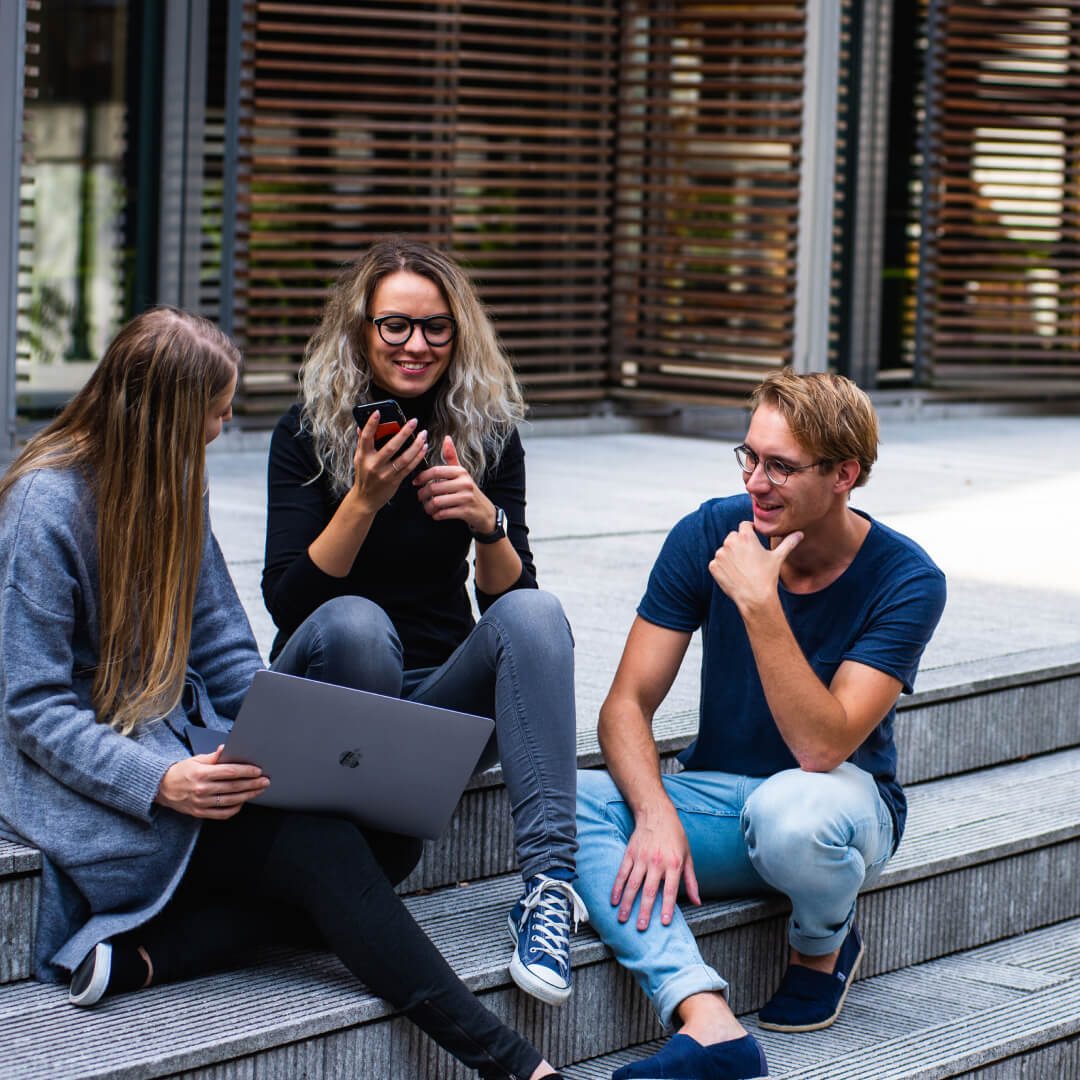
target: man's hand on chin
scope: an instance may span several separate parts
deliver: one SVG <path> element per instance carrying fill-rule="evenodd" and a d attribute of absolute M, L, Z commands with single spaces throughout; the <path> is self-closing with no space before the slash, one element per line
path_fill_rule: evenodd
<path fill-rule="evenodd" d="M 764 547 L 751 522 L 743 521 L 738 529 L 729 533 L 709 564 L 709 572 L 717 584 L 744 614 L 775 600 L 781 568 L 789 555 L 803 538 L 803 534 L 797 531 L 787 535 L 773 548 Z"/>

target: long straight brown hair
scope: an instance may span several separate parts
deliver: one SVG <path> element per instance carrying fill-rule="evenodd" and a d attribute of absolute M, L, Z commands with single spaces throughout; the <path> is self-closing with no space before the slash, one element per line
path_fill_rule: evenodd
<path fill-rule="evenodd" d="M 211 322 L 178 309 L 162 307 L 142 313 L 121 329 L 88 382 L 55 420 L 33 438 L 0 481 L 0 502 L 20 476 L 40 468 L 81 468 L 96 501 L 99 584 L 99 648 L 91 696 L 98 720 L 127 735 L 144 721 L 165 715 L 180 701 L 190 645 L 194 600 L 202 550 L 206 420 L 211 402 L 226 391 L 239 368 L 240 354 L 234 343 Z"/>

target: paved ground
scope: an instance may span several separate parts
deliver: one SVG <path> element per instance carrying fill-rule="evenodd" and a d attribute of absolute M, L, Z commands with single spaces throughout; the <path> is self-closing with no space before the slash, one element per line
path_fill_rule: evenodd
<path fill-rule="evenodd" d="M 923 661 L 923 672 L 949 665 L 999 658 L 1053 646 L 1080 650 L 1080 416 L 955 418 L 883 420 L 882 451 L 869 484 L 856 492 L 853 504 L 916 539 L 942 567 L 949 579 L 949 603 Z M 528 471 L 529 524 L 541 585 L 561 598 L 575 632 L 579 729 L 593 726 L 653 560 L 670 525 L 706 498 L 742 490 L 731 450 L 741 437 L 739 428 L 705 438 L 654 434 L 549 434 L 540 427 L 524 431 Z M 265 657 L 274 632 L 260 595 L 265 505 L 265 440 L 247 434 L 210 455 L 212 519 Z M 664 713 L 692 708 L 696 702 L 696 665 L 687 662 L 665 705 Z"/>

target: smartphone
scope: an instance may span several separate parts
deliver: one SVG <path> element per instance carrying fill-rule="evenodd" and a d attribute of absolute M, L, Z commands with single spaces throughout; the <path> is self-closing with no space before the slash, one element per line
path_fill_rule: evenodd
<path fill-rule="evenodd" d="M 373 412 L 378 411 L 380 415 L 380 421 L 376 430 L 374 444 L 376 449 L 380 448 L 406 424 L 406 418 L 398 402 L 392 398 L 376 402 L 360 404 L 353 407 L 353 414 L 359 428 L 363 428 Z"/>

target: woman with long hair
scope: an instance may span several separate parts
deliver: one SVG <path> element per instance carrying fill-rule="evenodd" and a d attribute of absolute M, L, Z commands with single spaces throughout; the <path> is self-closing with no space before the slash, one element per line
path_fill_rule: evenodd
<path fill-rule="evenodd" d="M 196 974 L 231 964 L 243 947 L 272 940 L 321 944 L 333 950 L 356 976 L 483 1076 L 505 1080 L 556 1075 L 537 1050 L 481 1006 L 414 922 L 392 887 L 412 868 L 417 853 L 395 837 L 362 829 L 350 821 L 246 805 L 270 783 L 255 766 L 220 763 L 220 752 L 192 756 L 184 732 L 191 722 L 222 731 L 222 741 L 262 660 L 209 524 L 204 450 L 230 416 L 240 357 L 233 343 L 210 322 L 174 309 L 158 308 L 134 319 L 120 331 L 88 383 L 56 420 L 31 440 L 0 483 L 0 835 L 41 849 L 44 861 L 34 952 L 35 975 L 50 982 L 70 979 L 69 1000 L 88 1007 L 108 995 Z M 296 654 L 300 671 L 313 661 Z"/>
<path fill-rule="evenodd" d="M 279 631 L 271 651 L 275 667 L 291 671 L 297 656 L 318 652 L 325 666 L 314 677 L 495 719 L 495 736 L 479 767 L 501 762 L 513 817 L 515 845 L 524 891 L 507 918 L 514 945 L 509 972 L 520 987 L 549 1004 L 561 1004 L 571 994 L 570 931 L 586 913 L 572 885 L 575 875 L 576 734 L 572 636 L 559 602 L 538 589 L 526 524 L 524 450 L 516 427 L 524 408 L 514 373 L 468 277 L 455 261 L 429 244 L 393 236 L 375 243 L 341 274 L 307 349 L 301 372 L 301 400 L 279 421 L 271 441 L 264 598 Z M 471 549 L 479 620 L 475 621 L 466 587 Z M 384 403 L 358 427 L 353 408 Z M 400 409 L 404 423 L 386 442 L 392 416 Z"/>

